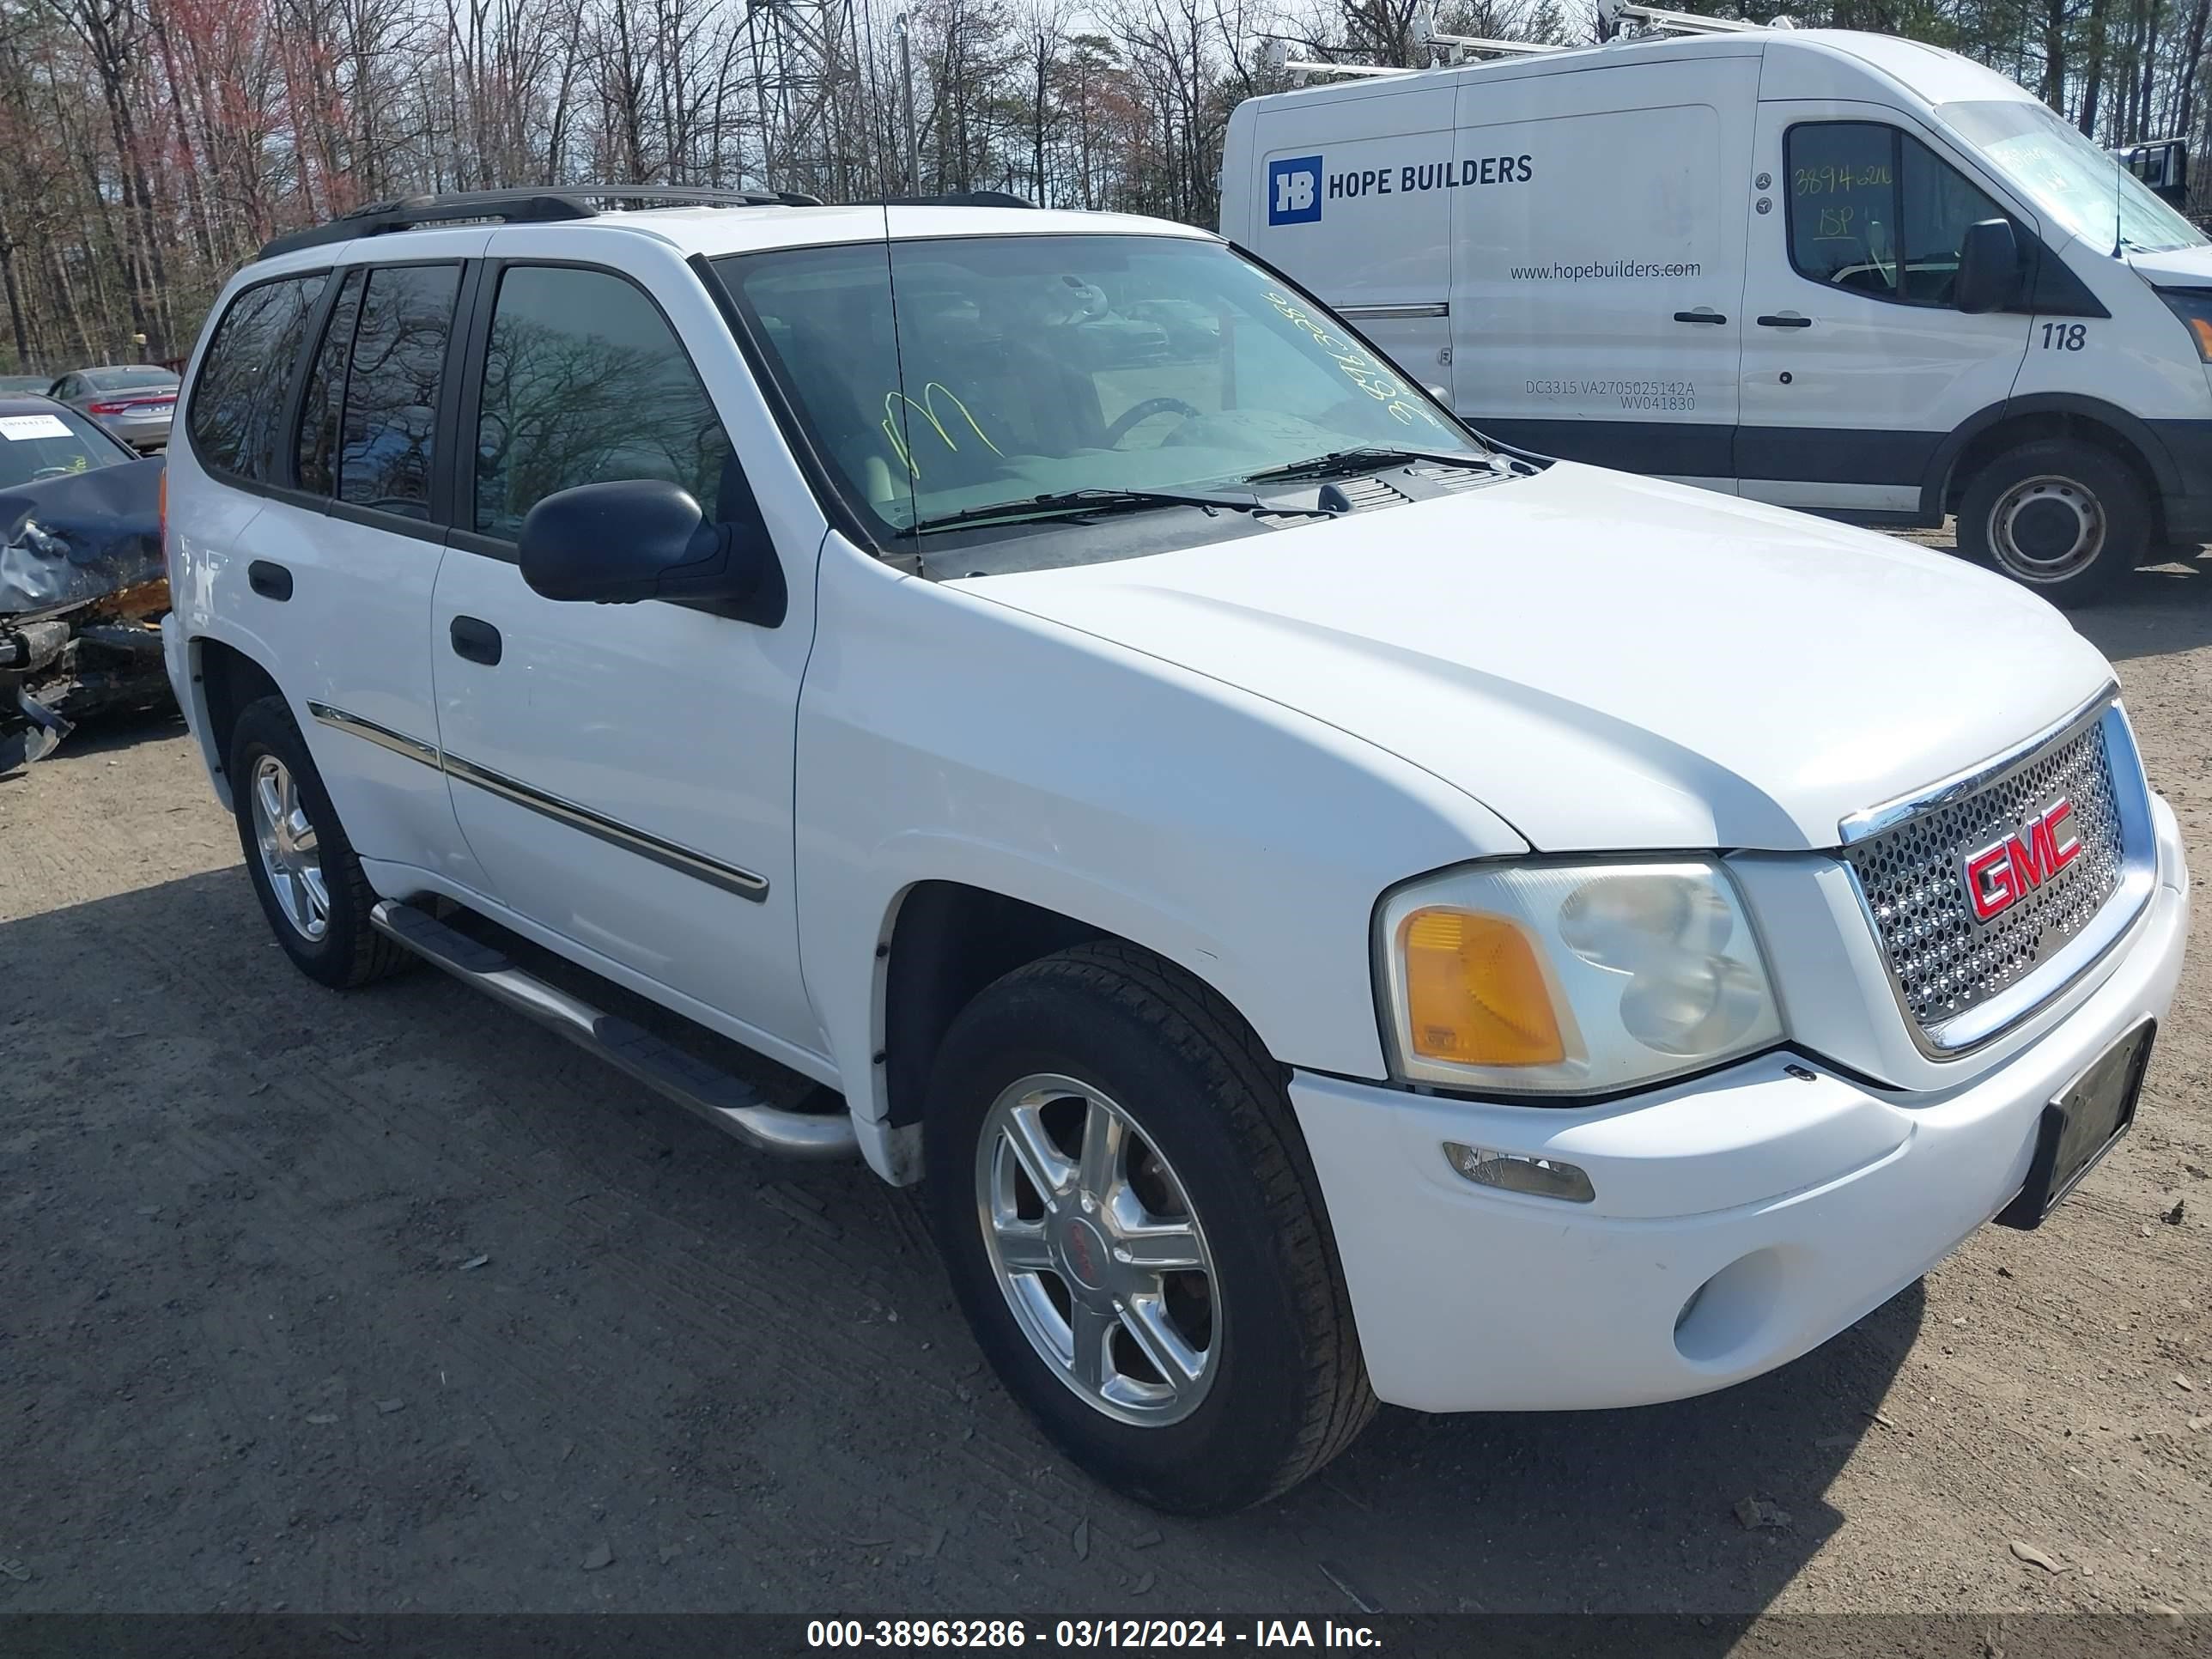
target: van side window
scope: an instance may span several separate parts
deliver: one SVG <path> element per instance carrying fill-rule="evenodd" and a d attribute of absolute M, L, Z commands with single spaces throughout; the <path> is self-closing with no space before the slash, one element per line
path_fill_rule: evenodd
<path fill-rule="evenodd" d="M 1902 152 L 1900 221 L 1906 258 L 1901 275 L 1903 297 L 1911 303 L 1952 307 L 1956 276 L 1967 228 L 1977 222 L 2008 216 L 1996 203 L 1915 138 L 1900 134 Z"/>
<path fill-rule="evenodd" d="M 490 328 L 476 438 L 475 529 L 483 534 L 514 539 L 529 509 L 544 496 L 575 485 L 624 479 L 653 479 L 680 483 L 714 518 L 732 447 L 685 349 L 652 301 L 634 284 L 611 273 L 577 268 L 517 265 L 501 273 Z"/>
<path fill-rule="evenodd" d="M 356 270 L 347 273 L 313 365 L 303 400 L 297 445 L 297 477 L 300 488 L 323 495 L 336 495 L 339 427 L 347 367 L 357 320 L 365 271 Z"/>
<path fill-rule="evenodd" d="M 237 295 L 219 324 L 198 373 L 186 416 L 186 428 L 194 451 L 202 464 L 212 471 L 258 480 L 274 479 L 276 432 L 310 315 L 327 281 L 325 272 L 257 284 Z"/>
<path fill-rule="evenodd" d="M 1871 298 L 1924 307 L 1950 307 L 1964 233 L 1972 223 L 2008 215 L 1995 202 L 1917 139 L 1890 125 L 1862 122 L 1822 122 L 1792 126 L 1784 144 L 1790 201 L 1786 231 L 1792 264 L 1801 276 Z"/>
<path fill-rule="evenodd" d="M 437 403 L 460 273 L 457 265 L 419 266 L 372 266 L 367 274 L 355 325 L 343 399 L 336 496 L 343 502 L 416 519 L 428 519 Z"/>

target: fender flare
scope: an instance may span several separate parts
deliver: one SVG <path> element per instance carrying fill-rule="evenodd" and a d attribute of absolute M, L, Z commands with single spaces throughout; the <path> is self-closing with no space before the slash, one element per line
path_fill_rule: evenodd
<path fill-rule="evenodd" d="M 2079 393 L 2038 392 L 1990 405 L 1958 425 L 1937 448 L 1923 476 L 1920 504 L 1922 512 L 1939 521 L 1945 509 L 1945 498 L 1959 459 L 1976 439 L 2006 421 L 2039 415 L 2070 416 L 2095 422 L 2116 432 L 2131 447 L 2150 473 L 2159 495 L 2165 499 L 2182 493 L 2181 473 L 2168 448 L 2147 422 L 2118 405 Z"/>

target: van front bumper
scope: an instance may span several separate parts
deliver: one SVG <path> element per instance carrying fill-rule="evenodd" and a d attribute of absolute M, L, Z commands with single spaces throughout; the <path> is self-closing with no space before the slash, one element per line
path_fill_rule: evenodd
<path fill-rule="evenodd" d="M 1295 1074 L 1290 1092 L 1320 1178 L 1372 1385 L 1382 1401 L 1431 1412 L 1618 1407 L 1694 1395 L 1753 1377 L 1802 1354 L 1848 1327 L 1939 1263 L 2022 1188 L 2044 1106 L 2144 1017 L 2163 1018 L 2179 975 L 2190 904 L 2173 817 L 2159 802 L 2160 880 L 2142 916 L 2100 967 L 2103 981 L 2033 1042 L 1949 1091 L 1914 1094 L 1872 1089 L 1811 1057 L 1780 1051 L 1671 1087 L 1584 1109 L 1537 1108 L 1449 1099 L 1305 1073 Z M 1590 1176 L 1595 1200 L 1577 1204 L 1475 1186 L 1447 1164 L 1443 1142 L 1573 1162 Z"/>

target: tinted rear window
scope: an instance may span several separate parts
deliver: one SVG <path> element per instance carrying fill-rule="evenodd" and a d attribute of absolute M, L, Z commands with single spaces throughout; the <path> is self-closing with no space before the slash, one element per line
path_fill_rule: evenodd
<path fill-rule="evenodd" d="M 347 273 L 314 359 L 302 402 L 298 444 L 297 482 L 301 488 L 324 495 L 336 495 L 337 461 L 347 365 L 357 323 L 365 271 L 356 269 Z"/>
<path fill-rule="evenodd" d="M 346 382 L 336 493 L 339 501 L 415 518 L 428 518 L 436 409 L 460 270 L 458 266 L 374 266 L 369 270 L 355 329 Z"/>
<path fill-rule="evenodd" d="M 327 279 L 324 273 L 261 283 L 239 295 L 225 314 L 204 358 L 191 398 L 186 424 L 195 454 L 210 469 L 274 482 L 275 433 L 308 319 Z"/>

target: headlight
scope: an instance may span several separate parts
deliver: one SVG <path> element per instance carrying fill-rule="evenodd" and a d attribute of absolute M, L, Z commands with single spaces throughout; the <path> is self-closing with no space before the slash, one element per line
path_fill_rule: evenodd
<path fill-rule="evenodd" d="M 1775 1044 L 1783 1030 L 1762 956 L 1731 880 L 1717 860 L 1688 860 L 1662 863 L 1506 864 L 1456 871 L 1399 889 L 1384 902 L 1378 923 L 1385 1021 L 1399 1077 L 1453 1087 L 1597 1094 L 1695 1071 Z"/>
<path fill-rule="evenodd" d="M 2154 291 L 2188 329 L 2203 361 L 2212 363 L 2212 289 L 2162 289 Z"/>

